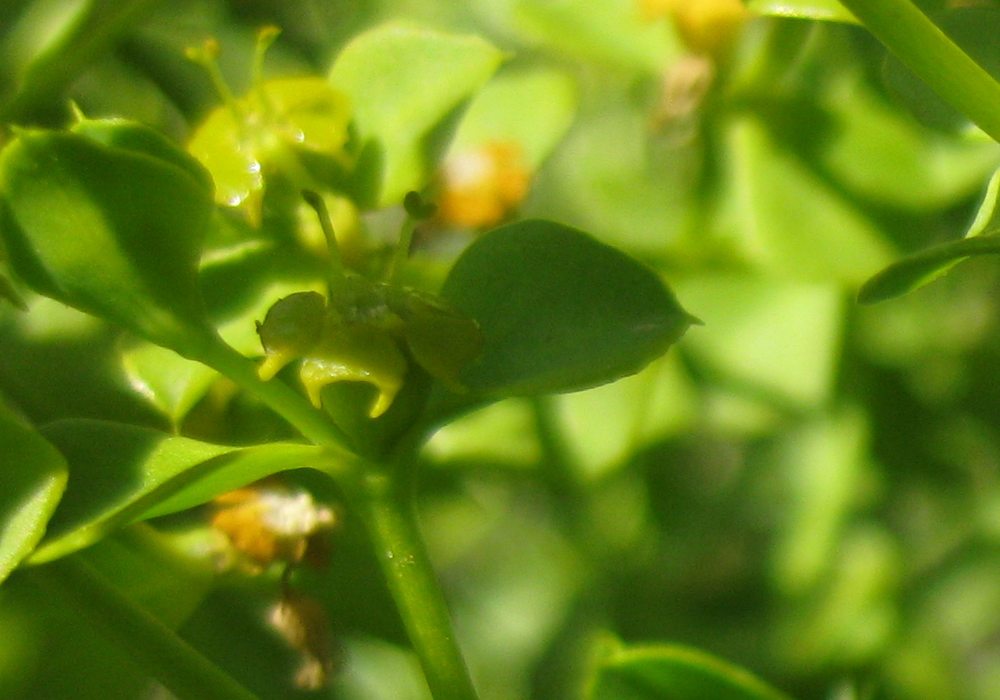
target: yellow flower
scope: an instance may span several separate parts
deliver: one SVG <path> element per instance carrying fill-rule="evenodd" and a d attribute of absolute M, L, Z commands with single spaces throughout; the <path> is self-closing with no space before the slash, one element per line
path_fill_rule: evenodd
<path fill-rule="evenodd" d="M 499 223 L 521 202 L 527 193 L 530 177 L 519 146 L 515 142 L 488 143 L 478 149 L 461 152 L 451 157 L 444 165 L 441 175 L 442 190 L 439 199 L 438 218 L 446 223 L 471 228 L 486 228 Z"/>
<path fill-rule="evenodd" d="M 388 410 L 405 381 L 412 361 L 451 390 L 460 391 L 459 372 L 480 353 L 482 340 L 478 325 L 429 295 L 368 280 L 357 275 L 347 275 L 339 288 L 337 297 L 326 301 L 316 292 L 301 292 L 281 299 L 272 306 L 258 330 L 266 356 L 258 371 L 262 379 L 268 380 L 290 362 L 300 359 L 299 377 L 312 403 L 321 407 L 323 387 L 343 381 L 369 383 L 379 392 L 368 412 L 369 418 L 377 418 Z"/>
<path fill-rule="evenodd" d="M 666 15 L 671 18 L 682 38 L 693 52 L 717 55 L 725 51 L 750 15 L 748 11 L 741 0 L 640 0 L 640 9 L 644 17 L 652 20 Z"/>

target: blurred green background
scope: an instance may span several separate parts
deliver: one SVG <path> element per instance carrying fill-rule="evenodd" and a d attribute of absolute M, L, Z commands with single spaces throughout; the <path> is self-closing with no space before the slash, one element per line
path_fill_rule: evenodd
<path fill-rule="evenodd" d="M 934 103 L 864 30 L 853 24 L 745 15 L 717 6 L 614 0 L 339 1 L 335 0 L 187 0 L 122 3 L 92 0 L 7 0 L 0 5 L 0 115 L 8 120 L 61 125 L 69 96 L 87 116 L 127 116 L 149 123 L 182 142 L 219 101 L 203 70 L 184 58 L 184 48 L 217 37 L 222 71 L 237 95 L 248 89 L 255 31 L 267 23 L 283 29 L 265 62 L 268 76 L 326 74 L 342 45 L 360 32 L 389 20 L 481 36 L 506 52 L 506 63 L 443 138 L 442 163 L 497 140 L 518 144 L 529 187 L 507 216 L 550 218 L 579 227 L 659 269 L 686 309 L 703 320 L 669 354 L 633 378 L 578 394 L 498 403 L 442 429 L 427 446 L 422 491 L 422 520 L 475 678 L 485 700 L 575 698 L 595 640 L 608 631 L 629 642 L 665 641 L 693 645 L 748 668 L 797 698 L 987 700 L 1000 697 L 1000 338 L 996 292 L 1000 270 L 991 259 L 968 262 L 942 281 L 873 308 L 854 303 L 859 284 L 900 255 L 964 235 L 1000 162 L 1000 147 Z M 142 533 L 160 555 L 133 546 L 134 533 L 106 540 L 88 553 L 134 596 L 173 619 L 187 638 L 265 697 L 313 697 L 289 686 L 295 657 L 259 620 L 274 594 L 273 581 L 214 575 L 176 552 L 197 549 L 198 529 L 175 518 Z M 115 333 L 53 303 L 27 317 L 6 306 L 0 312 L 0 390 L 39 424 L 71 414 L 160 424 L 162 417 L 122 377 Z M 422 679 L 357 526 L 348 515 L 333 537 L 330 567 L 301 573 L 299 586 L 326 604 L 342 662 L 326 697 L 397 700 L 427 698 Z M 52 606 L 25 580 L 14 579 L 0 593 L 0 697 L 150 697 L 151 690 L 120 650 L 94 639 L 71 611 Z M 986 2 L 960 11 L 934 1 L 919 3 L 931 12 L 956 11 L 957 36 L 1000 65 L 1000 3 Z M 26 96 L 18 86 L 60 41 L 78 48 L 44 88 Z M 426 234 L 429 249 L 452 250 L 475 235 L 477 226 L 445 221 Z M 246 405 L 239 423 L 245 437 L 269 426 Z M 290 477 L 335 502 L 327 486 L 304 473 Z M 719 10 L 721 23 L 699 31 L 699 13 Z M 379 231 L 378 215 L 363 214 L 362 230 Z M 126 577 L 119 562 L 135 558 Z"/>

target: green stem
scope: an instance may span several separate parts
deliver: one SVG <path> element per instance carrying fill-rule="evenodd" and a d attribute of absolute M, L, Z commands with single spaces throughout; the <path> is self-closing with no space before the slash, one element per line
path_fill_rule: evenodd
<path fill-rule="evenodd" d="M 72 604 L 98 630 L 122 647 L 148 673 L 179 698 L 212 698 L 222 700 L 248 700 L 256 697 L 149 613 L 126 598 L 78 557 L 69 556 L 45 566 L 32 569 L 26 572 L 42 585 L 52 588 L 60 598 Z"/>
<path fill-rule="evenodd" d="M 257 397 L 294 427 L 306 438 L 315 444 L 328 448 L 337 455 L 352 461 L 354 456 L 350 449 L 350 440 L 325 414 L 311 406 L 305 398 L 277 379 L 264 381 L 259 378 L 256 367 L 253 362 L 237 352 L 220 340 L 214 339 L 199 348 L 195 358 L 219 371 L 252 395 Z"/>
<path fill-rule="evenodd" d="M 841 4 L 849 10 L 891 51 L 942 98 L 960 111 L 994 139 L 1000 143 L 1000 84 L 984 69 L 958 46 L 909 0 L 841 0 Z"/>
<path fill-rule="evenodd" d="M 386 280 L 390 282 L 394 281 L 400 273 L 408 260 L 415 230 L 416 222 L 412 216 L 408 214 L 401 228 L 399 240 L 391 258 L 386 274 Z"/>
<path fill-rule="evenodd" d="M 401 482 L 402 473 L 389 474 L 376 472 L 375 465 L 370 465 L 367 472 L 351 489 L 355 508 L 366 524 L 373 547 L 414 649 L 419 657 L 430 690 L 435 700 L 476 700 L 477 696 L 455 637 L 447 607 L 420 534 L 413 502 L 414 494 L 410 484 Z"/>

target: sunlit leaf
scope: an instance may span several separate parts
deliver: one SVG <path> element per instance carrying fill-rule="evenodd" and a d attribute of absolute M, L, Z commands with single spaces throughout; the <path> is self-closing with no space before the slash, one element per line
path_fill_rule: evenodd
<path fill-rule="evenodd" d="M 878 205 L 904 208 L 918 212 L 929 212 L 952 206 L 979 191 L 983 182 L 1000 162 L 1000 146 L 926 128 L 889 102 L 861 74 L 852 74 L 835 81 L 819 97 L 831 121 L 828 131 L 814 143 L 817 165 L 853 193 Z"/>
<path fill-rule="evenodd" d="M 791 150 L 784 147 L 757 117 L 745 115 L 733 119 L 725 128 L 727 170 L 721 192 L 721 205 L 715 222 L 718 237 L 731 240 L 744 256 L 772 274 L 809 281 L 837 281 L 850 284 L 858 283 L 891 260 L 890 247 L 873 221 L 827 183 Z"/>
<path fill-rule="evenodd" d="M 126 327 L 139 335 L 182 352 L 191 352 L 211 334 L 205 322 L 197 277 L 197 263 L 202 238 L 212 207 L 212 191 L 199 165 L 154 132 L 118 122 L 104 130 L 88 124 L 77 133 L 25 130 L 0 153 L 0 212 L 12 269 L 36 291 Z M 108 132 L 124 135 L 120 145 Z M 86 134 L 101 131 L 101 142 Z"/>
<path fill-rule="evenodd" d="M 376 171 L 382 184 L 376 198 L 382 204 L 400 202 L 408 190 L 421 189 L 432 161 L 427 157 L 425 140 L 436 126 L 489 78 L 501 61 L 501 52 L 479 37 L 446 34 L 435 31 L 387 24 L 359 35 L 346 45 L 335 61 L 329 76 L 333 86 L 346 92 L 350 98 L 361 140 L 367 150 L 368 166 Z"/>
<path fill-rule="evenodd" d="M 66 420 L 46 426 L 45 435 L 65 456 L 70 468 L 70 478 L 64 497 L 51 522 L 45 538 L 32 557 L 32 561 L 46 561 L 72 552 L 96 541 L 116 527 L 138 520 L 181 510 L 206 502 L 218 494 L 244 485 L 276 472 L 295 468 L 320 466 L 327 463 L 320 448 L 309 445 L 276 442 L 252 447 L 222 446 L 130 425 L 90 420 Z"/>
<path fill-rule="evenodd" d="M 457 130 L 453 141 L 449 148 L 449 156 L 490 143 L 516 143 L 524 156 L 525 164 L 534 171 L 554 148 L 573 122 L 578 97 L 576 85 L 569 75 L 552 69 L 536 69 L 502 73 L 485 85 L 471 102 Z M 526 104 L 534 105 L 531 119 L 525 119 L 522 107 Z"/>
<path fill-rule="evenodd" d="M 614 3 L 594 2 L 587 0 L 565 0 L 561 2 L 536 2 L 532 0 L 512 0 L 512 12 L 516 28 L 532 39 L 585 62 L 592 62 L 657 75 L 681 49 L 667 22 L 650 21 L 644 18 L 636 1 L 634 9 L 626 9 Z"/>
<path fill-rule="evenodd" d="M 484 337 L 484 351 L 461 375 L 461 382 L 474 394 L 503 396 L 570 391 L 601 384 L 636 372 L 664 352 L 695 320 L 682 309 L 656 274 L 624 254 L 572 228 L 543 220 L 527 220 L 495 229 L 474 242 L 456 262 L 443 287 L 442 297 L 479 323 Z"/>
<path fill-rule="evenodd" d="M 1 583 L 42 538 L 48 521 L 55 510 L 66 484 L 67 476 L 66 462 L 61 454 L 43 437 L 14 416 L 9 410 L 0 404 L 0 500 L 0 581 Z"/>
<path fill-rule="evenodd" d="M 858 301 L 865 304 L 878 302 L 910 292 L 943 276 L 956 264 L 970 257 L 1000 254 L 1000 169 L 991 179 L 977 214 L 964 239 L 940 244 L 907 256 L 890 265 L 864 283 L 858 294 Z"/>
<path fill-rule="evenodd" d="M 843 319 L 842 292 L 837 285 L 778 280 L 772 277 L 729 274 L 707 274 L 677 280 L 676 287 L 694 313 L 705 321 L 705 327 L 685 341 L 685 349 L 701 368 L 717 382 L 780 404 L 807 407 L 816 407 L 829 399 L 833 391 Z"/>
<path fill-rule="evenodd" d="M 966 239 L 937 245 L 902 259 L 883 270 L 866 282 L 858 292 L 858 302 L 865 304 L 874 303 L 886 300 L 914 290 L 944 275 L 955 264 L 972 256 L 1000 254 L 1000 236 L 988 236 Z"/>

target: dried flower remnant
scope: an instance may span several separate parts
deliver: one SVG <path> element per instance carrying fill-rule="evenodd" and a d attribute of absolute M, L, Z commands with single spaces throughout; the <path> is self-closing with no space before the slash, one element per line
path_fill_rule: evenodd
<path fill-rule="evenodd" d="M 295 685 L 302 690 L 319 690 L 326 685 L 334 666 L 331 650 L 331 639 L 326 611 L 318 601 L 297 593 L 286 587 L 281 600 L 268 611 L 267 621 L 287 642 L 290 646 L 301 654 L 302 662 L 295 676 Z"/>
<path fill-rule="evenodd" d="M 526 196 L 530 182 L 530 175 L 519 144 L 511 142 L 493 142 L 472 150 L 461 151 L 449 157 L 444 164 L 441 174 L 441 191 L 439 202 L 438 218 L 448 224 L 471 228 L 486 228 L 497 224 L 507 217 Z"/>
<path fill-rule="evenodd" d="M 713 61 L 702 55 L 691 54 L 682 57 L 671 65 L 663 75 L 660 97 L 651 119 L 651 126 L 654 131 L 671 134 L 673 142 L 682 145 L 690 142 L 697 132 L 697 126 L 702 107 L 715 79 L 715 67 Z"/>
<path fill-rule="evenodd" d="M 337 522 L 336 514 L 330 507 L 318 504 L 308 492 L 260 486 L 239 489 L 221 495 L 213 501 L 217 509 L 211 520 L 211 525 L 226 536 L 233 548 L 246 558 L 253 570 L 260 571 L 274 563 L 297 564 L 307 557 L 312 542 L 317 535 L 333 528 Z"/>
<path fill-rule="evenodd" d="M 717 56 L 725 52 L 750 16 L 748 11 L 741 0 L 640 0 L 640 11 L 646 19 L 652 20 L 667 16 L 673 21 L 681 37 L 692 52 Z"/>

